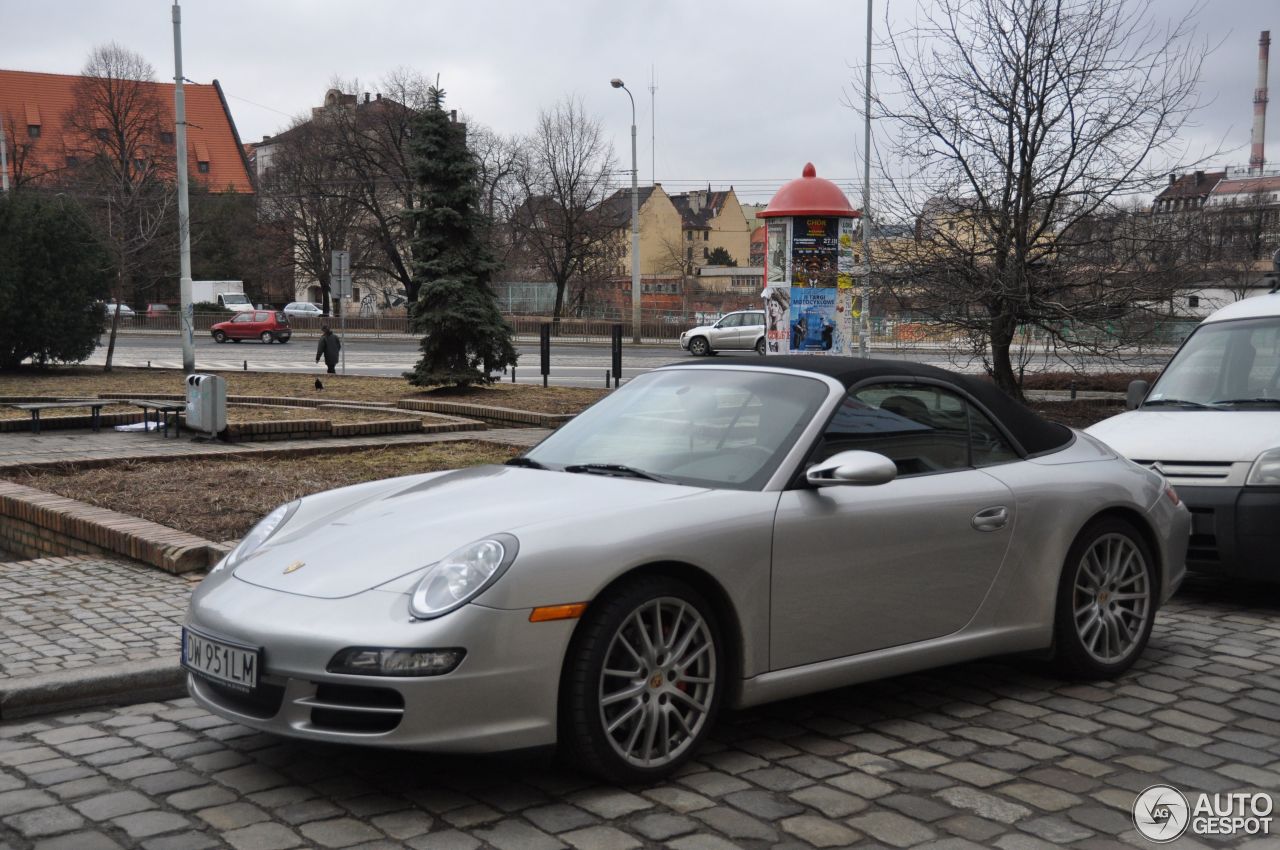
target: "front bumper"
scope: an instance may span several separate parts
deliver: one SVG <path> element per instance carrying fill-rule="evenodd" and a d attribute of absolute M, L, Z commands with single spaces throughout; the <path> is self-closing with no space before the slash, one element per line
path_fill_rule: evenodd
<path fill-rule="evenodd" d="M 1177 491 L 1192 514 L 1192 530 L 1186 563 L 1190 570 L 1261 580 L 1280 581 L 1280 500 L 1280 487 L 1198 486 L 1177 485 Z"/>
<path fill-rule="evenodd" d="M 255 694 L 245 695 L 188 674 L 188 690 L 195 701 L 211 712 L 253 728 L 295 738 L 442 752 L 489 752 L 554 744 L 560 670 L 575 621 L 528 623 L 528 610 L 502 610 L 470 604 L 436 620 L 418 621 L 408 616 L 408 595 L 371 590 L 344 599 L 322 599 L 281 593 L 229 578 L 193 603 L 185 625 L 209 636 L 263 648 L 263 671 Z M 443 676 L 406 678 L 326 673 L 326 668 L 336 651 L 351 646 L 463 648 L 468 652 L 458 668 Z"/>
<path fill-rule="evenodd" d="M 689 346 L 689 338 L 682 336 L 679 340 L 679 344 L 682 350 L 688 350 Z"/>

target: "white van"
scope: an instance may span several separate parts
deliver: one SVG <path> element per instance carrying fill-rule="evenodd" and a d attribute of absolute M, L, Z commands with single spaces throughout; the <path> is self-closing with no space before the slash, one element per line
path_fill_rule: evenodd
<path fill-rule="evenodd" d="M 1280 293 L 1247 298 L 1220 309 L 1203 321 L 1182 345 L 1151 388 L 1141 380 L 1129 385 L 1128 411 L 1086 429 L 1131 460 L 1160 472 L 1171 482 L 1192 513 L 1193 523 L 1187 558 L 1187 569 L 1280 582 Z"/>

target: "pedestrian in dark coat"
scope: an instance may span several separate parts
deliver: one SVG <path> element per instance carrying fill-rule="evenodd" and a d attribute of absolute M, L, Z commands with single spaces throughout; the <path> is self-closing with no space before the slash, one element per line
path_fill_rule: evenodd
<path fill-rule="evenodd" d="M 318 342 L 316 357 L 317 364 L 323 356 L 329 374 L 335 374 L 335 368 L 339 360 L 341 345 L 341 340 L 334 334 L 328 326 L 324 325 L 322 329 L 322 334 Z"/>

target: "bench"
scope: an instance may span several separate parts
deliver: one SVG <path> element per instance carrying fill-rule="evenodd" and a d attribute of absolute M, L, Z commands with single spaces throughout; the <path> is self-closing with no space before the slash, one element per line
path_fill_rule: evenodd
<path fill-rule="evenodd" d="M 169 432 L 170 419 L 172 418 L 175 439 L 180 437 L 179 414 L 185 411 L 186 406 L 184 402 L 148 399 L 129 399 L 125 403 L 141 407 L 144 411 L 144 422 L 149 424 L 151 420 L 151 412 L 154 411 L 156 426 L 161 429 L 163 434 L 167 437 Z"/>
<path fill-rule="evenodd" d="M 40 434 L 40 415 L 43 410 L 87 407 L 91 409 L 91 427 L 94 432 L 98 432 L 100 428 L 101 408 L 117 402 L 109 400 L 85 399 L 83 400 L 63 400 L 51 402 L 38 402 L 10 403 L 5 406 L 30 412 L 31 417 L 32 433 Z"/>

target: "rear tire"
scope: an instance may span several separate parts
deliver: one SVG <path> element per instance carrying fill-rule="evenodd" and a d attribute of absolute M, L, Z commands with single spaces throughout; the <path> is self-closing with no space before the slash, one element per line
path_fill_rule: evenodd
<path fill-rule="evenodd" d="M 759 355 L 764 356 L 766 353 L 766 345 L 765 340 L 762 336 L 756 343 L 755 348 L 755 352 Z"/>
<path fill-rule="evenodd" d="M 669 775 L 693 756 L 710 729 L 721 702 L 727 670 L 720 628 L 713 609 L 697 591 L 680 581 L 663 576 L 641 576 L 623 583 L 591 603 L 578 627 L 566 656 L 560 695 L 560 741 L 564 754 L 585 770 L 617 784 L 650 783 Z"/>
<path fill-rule="evenodd" d="M 212 332 L 212 336 L 215 342 L 219 344 L 222 344 L 226 342 L 227 338 L 226 334 L 222 330 Z"/>
<path fill-rule="evenodd" d="M 1113 678 L 1128 669 L 1141 655 L 1151 633 L 1158 602 L 1155 561 L 1145 540 L 1132 524 L 1116 517 L 1103 517 L 1088 524 L 1079 534 L 1068 552 L 1060 580 L 1055 613 L 1055 664 L 1067 677 L 1088 679 Z"/>
<path fill-rule="evenodd" d="M 265 344 L 270 344 L 274 341 L 274 337 L 272 333 L 268 331 L 264 331 L 260 336 L 261 341 Z"/>

